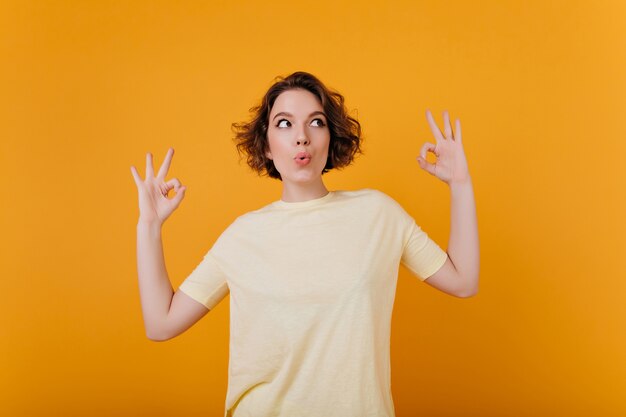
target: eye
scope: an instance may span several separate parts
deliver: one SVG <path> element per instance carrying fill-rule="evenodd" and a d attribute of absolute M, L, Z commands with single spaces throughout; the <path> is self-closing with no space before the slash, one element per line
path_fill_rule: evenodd
<path fill-rule="evenodd" d="M 313 120 L 313 122 L 318 121 L 318 125 L 316 126 L 321 127 L 325 126 L 325 125 L 322 119 L 318 118 L 317 118 Z"/>
<path fill-rule="evenodd" d="M 277 127 L 288 127 L 286 126 L 281 126 L 281 123 L 284 122 L 291 124 L 290 123 L 288 120 L 284 119 L 280 119 L 278 122 Z"/>

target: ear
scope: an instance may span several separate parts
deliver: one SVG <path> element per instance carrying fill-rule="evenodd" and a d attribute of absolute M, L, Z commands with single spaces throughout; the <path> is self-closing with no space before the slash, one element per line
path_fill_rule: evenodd
<path fill-rule="evenodd" d="M 268 159 L 273 160 L 273 159 L 272 155 L 270 151 L 266 151 L 266 153 L 265 154 Z"/>

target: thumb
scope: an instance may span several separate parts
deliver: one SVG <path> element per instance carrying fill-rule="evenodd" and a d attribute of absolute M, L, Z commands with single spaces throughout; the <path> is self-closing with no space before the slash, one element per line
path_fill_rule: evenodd
<path fill-rule="evenodd" d="M 172 200 L 176 208 L 180 204 L 183 199 L 185 194 L 186 188 L 185 186 L 182 186 L 176 193 L 175 197 Z"/>
<path fill-rule="evenodd" d="M 417 160 L 421 168 L 433 175 L 435 175 L 435 165 L 430 163 L 425 159 L 418 155 Z"/>

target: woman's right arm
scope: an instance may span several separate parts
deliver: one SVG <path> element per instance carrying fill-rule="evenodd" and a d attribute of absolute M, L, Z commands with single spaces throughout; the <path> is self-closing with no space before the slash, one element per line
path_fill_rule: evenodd
<path fill-rule="evenodd" d="M 144 221 L 140 218 L 137 224 L 137 263 L 141 303 L 146 335 L 150 339 L 156 341 L 164 341 L 172 338 L 182 333 L 207 314 L 209 310 L 204 306 L 180 291 L 174 292 L 167 274 L 162 246 L 161 231 L 162 229 L 160 225 Z"/>
<path fill-rule="evenodd" d="M 189 328 L 209 311 L 206 307 L 180 291 L 174 292 L 167 273 L 164 258 L 161 234 L 163 223 L 179 205 L 184 196 L 185 189 L 176 178 L 165 182 L 165 178 L 173 155 L 174 150 L 170 148 L 156 178 L 154 174 L 152 164 L 152 155 L 148 152 L 146 164 L 146 180 L 141 180 L 135 168 L 131 165 L 131 171 L 138 189 L 140 214 L 137 226 L 137 268 L 142 311 L 146 335 L 150 340 L 161 341 L 171 339 Z M 171 200 L 167 196 L 172 188 L 177 193 Z"/>

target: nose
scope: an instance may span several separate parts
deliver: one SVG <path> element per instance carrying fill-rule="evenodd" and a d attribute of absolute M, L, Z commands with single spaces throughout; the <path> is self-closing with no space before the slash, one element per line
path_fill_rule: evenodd
<path fill-rule="evenodd" d="M 299 123 L 297 128 L 293 130 L 293 133 L 295 133 L 295 142 L 297 146 L 306 146 L 310 144 L 310 139 L 309 141 L 307 129 L 305 122 L 301 124 L 300 125 Z"/>

